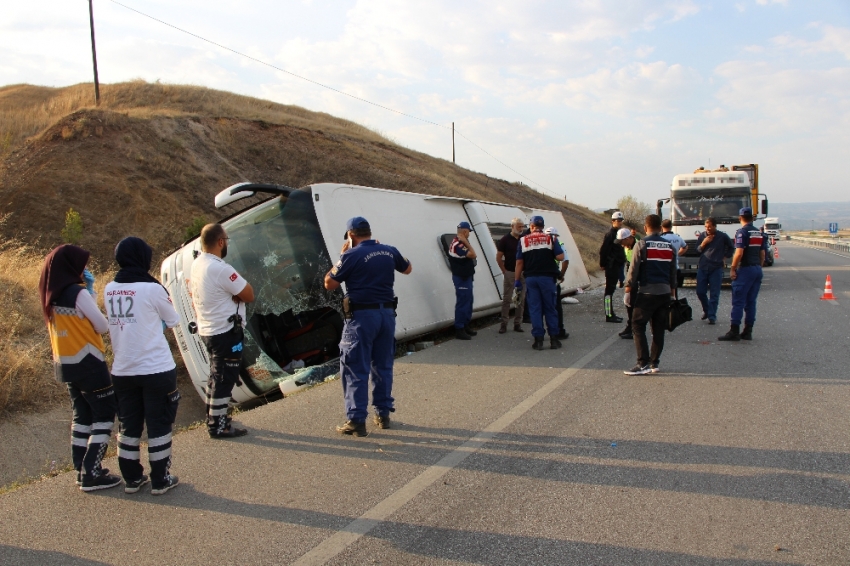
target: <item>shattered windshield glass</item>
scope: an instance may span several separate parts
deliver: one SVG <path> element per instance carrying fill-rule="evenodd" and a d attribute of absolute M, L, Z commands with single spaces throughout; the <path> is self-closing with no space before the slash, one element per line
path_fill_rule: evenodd
<path fill-rule="evenodd" d="M 750 205 L 750 193 L 742 194 L 706 194 L 683 197 L 674 197 L 671 203 L 673 225 L 690 225 L 703 224 L 706 218 L 714 217 L 718 223 L 737 223 L 740 209 Z"/>
<path fill-rule="evenodd" d="M 341 314 L 342 293 L 325 291 L 323 284 L 324 276 L 331 266 L 312 203 L 312 192 L 308 187 L 266 202 L 224 223 L 229 236 L 227 261 L 252 285 L 255 292 L 255 301 L 248 305 L 243 356 L 243 380 L 258 395 L 274 389 L 283 381 L 292 380 L 299 384 L 318 382 L 338 371 L 338 346 L 343 324 Z"/>

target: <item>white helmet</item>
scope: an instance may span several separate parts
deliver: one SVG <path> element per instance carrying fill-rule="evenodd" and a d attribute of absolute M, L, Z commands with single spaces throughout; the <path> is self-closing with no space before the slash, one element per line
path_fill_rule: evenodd
<path fill-rule="evenodd" d="M 621 211 L 617 211 L 613 213 L 611 217 L 612 221 L 615 220 L 624 220 L 624 216 L 622 212 Z"/>
<path fill-rule="evenodd" d="M 553 226 L 550 226 L 544 230 L 544 234 L 545 233 L 550 235 L 559 236 L 559 233 L 557 228 Z"/>

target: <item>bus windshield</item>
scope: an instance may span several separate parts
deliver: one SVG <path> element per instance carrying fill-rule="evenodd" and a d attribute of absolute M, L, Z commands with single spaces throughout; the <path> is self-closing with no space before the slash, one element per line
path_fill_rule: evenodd
<path fill-rule="evenodd" d="M 708 194 L 691 195 L 684 197 L 674 197 L 671 202 L 671 219 L 674 225 L 692 225 L 703 224 L 706 218 L 714 217 L 718 223 L 733 223 L 738 221 L 740 209 L 751 205 L 749 193 L 733 195 L 727 194 Z"/>
<path fill-rule="evenodd" d="M 227 260 L 255 289 L 255 301 L 248 305 L 244 344 L 242 378 L 255 393 L 262 394 L 275 389 L 280 382 L 292 379 L 299 384 L 322 380 L 337 370 L 338 345 L 343 327 L 341 293 L 326 292 L 323 285 L 323 277 L 331 267 L 312 202 L 312 191 L 308 187 L 260 204 L 224 223 L 229 236 Z"/>

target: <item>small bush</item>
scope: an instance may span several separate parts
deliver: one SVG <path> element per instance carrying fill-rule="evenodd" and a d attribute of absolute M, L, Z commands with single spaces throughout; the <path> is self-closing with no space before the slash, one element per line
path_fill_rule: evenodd
<path fill-rule="evenodd" d="M 184 233 L 184 239 L 187 240 L 191 239 L 199 235 L 202 229 L 208 222 L 207 218 L 204 216 L 200 216 L 193 219 L 190 225 L 185 228 Z"/>
<path fill-rule="evenodd" d="M 68 244 L 78 244 L 82 237 L 83 231 L 83 227 L 80 214 L 71 207 L 66 214 L 65 221 L 65 225 L 61 232 L 61 236 L 64 242 Z"/>

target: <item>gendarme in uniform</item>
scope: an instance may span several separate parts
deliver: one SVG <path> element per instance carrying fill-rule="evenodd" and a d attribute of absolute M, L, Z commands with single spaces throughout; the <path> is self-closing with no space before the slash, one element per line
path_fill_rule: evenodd
<path fill-rule="evenodd" d="M 724 336 L 718 338 L 722 341 L 751 340 L 753 327 L 756 319 L 756 303 L 763 275 L 762 268 L 767 247 L 767 239 L 761 231 L 753 226 L 753 212 L 751 208 L 746 207 L 739 210 L 739 217 L 742 227 L 736 232 L 734 245 L 735 249 L 730 268 L 730 276 L 732 280 L 732 295 L 731 328 Z M 744 318 L 744 330 L 740 330 L 741 319 Z"/>
<path fill-rule="evenodd" d="M 372 402 L 376 412 L 375 421 L 379 428 L 390 428 L 389 414 L 395 410 L 392 394 L 393 368 L 395 349 L 395 310 L 397 305 L 393 288 L 396 271 L 406 274 L 411 272 L 411 263 L 394 247 L 379 243 L 371 238 L 371 228 L 366 218 L 354 217 L 347 222 L 349 242 L 344 247 L 339 261 L 325 277 L 325 287 L 332 290 L 345 283 L 345 322 L 340 345 L 340 370 L 348 422 L 336 428 L 339 433 L 366 436 L 365 422 L 368 412 L 368 385 L 371 377 L 372 387 Z"/>
<path fill-rule="evenodd" d="M 522 285 L 521 276 L 524 275 L 527 288 L 527 298 L 532 324 L 532 333 L 534 340 L 532 347 L 536 350 L 542 350 L 544 338 L 544 316 L 550 339 L 550 349 L 560 348 L 561 344 L 557 337 L 559 333 L 556 305 L 557 298 L 556 281 L 560 276 L 560 271 L 556 262 L 564 260 L 564 252 L 557 240 L 550 235 L 543 232 L 544 220 L 541 216 L 533 216 L 530 220 L 531 232 L 521 237 L 517 250 L 515 285 Z"/>

